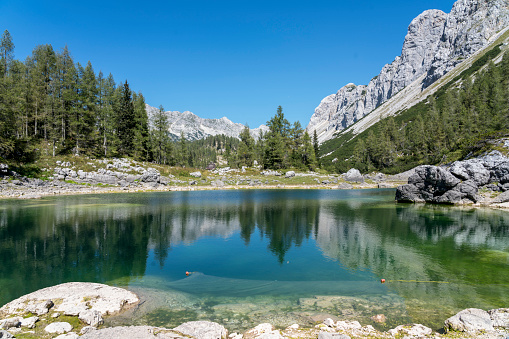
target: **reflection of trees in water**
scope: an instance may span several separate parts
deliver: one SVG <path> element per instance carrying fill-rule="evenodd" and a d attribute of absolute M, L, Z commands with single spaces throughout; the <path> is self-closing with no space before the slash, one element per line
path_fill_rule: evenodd
<path fill-rule="evenodd" d="M 261 202 L 248 194 L 244 200 L 240 198 L 227 203 L 216 201 L 200 203 L 186 199 L 185 195 L 176 201 L 169 195 L 157 197 L 107 196 L 95 200 L 88 197 L 70 197 L 53 199 L 45 206 L 43 201 L 33 203 L 28 208 L 26 202 L 13 202 L 5 205 L 0 212 L 0 279 L 26 282 L 21 286 L 14 286 L 11 295 L 2 294 L 0 301 L 7 301 L 19 295 L 47 286 L 67 281 L 92 281 L 103 282 L 128 277 L 139 277 L 144 276 L 149 249 L 153 249 L 155 257 L 162 267 L 173 245 L 184 243 L 190 243 L 204 236 L 227 237 L 238 231 L 247 245 L 257 228 L 269 243 L 268 247 L 281 263 L 291 246 L 299 246 L 305 238 L 309 237 L 318 212 L 318 202 L 292 201 L 284 199 Z"/>
<path fill-rule="evenodd" d="M 265 192 L 243 191 L 244 192 L 120 195 L 105 196 L 95 199 L 88 197 L 66 197 L 37 202 L 8 202 L 0 212 L 0 279 L 27 282 L 20 286 L 12 287 L 13 294 L 20 295 L 41 287 L 72 280 L 83 281 L 110 281 L 118 278 L 143 276 L 150 249 L 162 268 L 173 246 L 182 243 L 191 243 L 204 236 L 228 238 L 237 231 L 247 246 L 257 231 L 268 241 L 267 246 L 281 264 L 292 246 L 300 246 L 306 239 L 315 238 L 325 255 L 338 261 L 349 269 L 368 269 L 389 279 L 441 280 L 471 282 L 481 275 L 491 282 L 509 281 L 507 262 L 493 260 L 489 251 L 495 249 L 507 254 L 507 240 L 509 236 L 509 217 L 506 212 L 466 211 L 442 207 L 433 208 L 389 203 L 385 206 L 352 198 L 334 200 L 304 199 L 290 191 Z M 15 295 L 3 295 L 1 301 L 7 301 Z M 432 293 L 434 287 L 428 285 L 426 293 Z M 401 289 L 411 294 L 410 285 Z M 453 288 L 440 286 L 441 290 Z M 55 203 L 49 207 L 43 203 Z"/>
<path fill-rule="evenodd" d="M 501 305 L 508 302 L 509 260 L 508 248 L 509 228 L 507 212 L 482 210 L 466 211 L 448 207 L 434 207 L 415 205 L 364 206 L 360 208 L 352 208 L 348 203 L 339 202 L 331 204 L 323 205 L 320 212 L 319 231 L 316 239 L 325 254 L 351 269 L 369 269 L 381 277 L 392 280 L 444 281 L 461 284 L 419 284 L 403 282 L 389 285 L 408 300 L 426 298 L 433 300 L 439 298 L 444 305 L 465 305 L 465 294 L 472 306 Z M 488 286 L 500 284 L 496 289 Z"/>

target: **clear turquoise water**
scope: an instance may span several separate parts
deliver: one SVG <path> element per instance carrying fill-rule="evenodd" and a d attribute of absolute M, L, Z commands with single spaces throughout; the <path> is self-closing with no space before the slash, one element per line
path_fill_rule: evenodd
<path fill-rule="evenodd" d="M 394 190 L 246 190 L 120 194 L 52 197 L 34 201 L 4 200 L 0 206 L 0 304 L 41 288 L 69 281 L 93 281 L 126 287 L 138 293 L 146 302 L 123 317 L 112 319 L 111 323 L 131 323 L 173 326 L 187 320 L 207 319 L 220 322 L 232 330 L 241 330 L 263 322 L 271 322 L 279 326 L 287 326 L 295 322 L 308 325 L 327 316 L 357 320 L 383 329 L 407 322 L 419 322 L 435 328 L 441 327 L 445 319 L 463 308 L 476 307 L 487 309 L 509 306 L 509 212 L 505 211 L 399 204 L 394 203 Z M 385 324 L 374 323 L 369 317 L 382 313 L 388 317 Z"/>

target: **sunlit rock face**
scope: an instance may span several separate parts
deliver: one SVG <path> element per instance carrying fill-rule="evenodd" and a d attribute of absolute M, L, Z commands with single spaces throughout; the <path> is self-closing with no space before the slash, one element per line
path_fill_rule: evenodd
<path fill-rule="evenodd" d="M 203 139 L 209 136 L 221 135 L 222 134 L 231 137 L 239 138 L 240 133 L 246 127 L 242 124 L 233 122 L 225 117 L 218 119 L 207 119 L 201 118 L 193 113 L 188 111 L 183 112 L 173 111 L 166 111 L 165 114 L 167 115 L 170 126 L 168 131 L 173 140 L 179 139 L 182 132 L 187 140 L 196 140 Z M 268 131 L 268 126 L 262 125 L 257 128 L 250 129 L 250 133 L 255 139 L 259 137 L 261 131 L 265 132 Z M 158 110 L 157 108 L 146 105 L 146 110 L 150 122 Z"/>
<path fill-rule="evenodd" d="M 422 87 L 427 87 L 444 75 L 464 59 L 490 43 L 492 38 L 503 29 L 509 25 L 509 2 L 505 0 L 488 1 L 484 0 L 458 0 L 454 5 L 451 12 L 447 14 L 439 10 L 428 10 L 419 15 L 410 23 L 400 56 L 397 56 L 393 62 L 384 66 L 379 75 L 373 78 L 368 85 L 360 85 L 348 84 L 335 93 L 324 98 L 314 112 L 307 127 L 308 131 L 316 130 L 320 142 L 331 139 L 335 133 L 347 128 L 375 109 L 418 78 L 423 76 Z"/>

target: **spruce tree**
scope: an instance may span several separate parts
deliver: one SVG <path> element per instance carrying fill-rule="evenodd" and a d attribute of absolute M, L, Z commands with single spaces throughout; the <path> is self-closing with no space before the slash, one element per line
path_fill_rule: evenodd
<path fill-rule="evenodd" d="M 136 118 L 132 98 L 132 94 L 127 81 L 121 86 L 120 95 L 118 102 L 115 106 L 116 124 L 116 129 L 118 140 L 118 151 L 120 155 L 128 156 L 132 156 L 134 152 L 134 147 L 133 143 L 136 131 Z"/>

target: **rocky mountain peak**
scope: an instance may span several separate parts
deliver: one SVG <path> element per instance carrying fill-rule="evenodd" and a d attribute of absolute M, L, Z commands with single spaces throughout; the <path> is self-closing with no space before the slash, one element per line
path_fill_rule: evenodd
<path fill-rule="evenodd" d="M 411 83 L 422 77 L 422 88 L 429 86 L 449 71 L 463 59 L 471 55 L 488 44 L 501 30 L 509 25 L 509 0 L 457 0 L 449 14 L 439 10 L 427 10 L 415 18 L 409 25 L 400 56 L 396 57 L 393 62 L 384 66 L 379 75 L 375 76 L 367 85 L 356 86 L 352 84 L 348 84 L 335 93 L 324 98 L 314 112 L 307 127 L 308 131 L 316 130 L 320 142 L 330 139 L 336 133 L 350 126 L 372 111 Z"/>
<path fill-rule="evenodd" d="M 225 117 L 218 119 L 203 119 L 189 111 L 180 112 L 176 111 L 166 111 L 165 113 L 168 117 L 170 124 L 169 133 L 173 140 L 178 140 L 182 132 L 187 140 L 196 140 L 205 138 L 209 136 L 219 135 L 223 134 L 230 137 L 239 137 L 240 133 L 245 127 L 245 126 L 239 123 L 235 123 Z M 266 132 L 269 128 L 263 124 L 259 127 L 254 129 L 250 129 L 250 133 L 255 139 L 259 137 L 260 131 Z M 152 117 L 158 112 L 158 109 L 147 104 L 146 109 L 149 121 L 152 121 Z"/>

